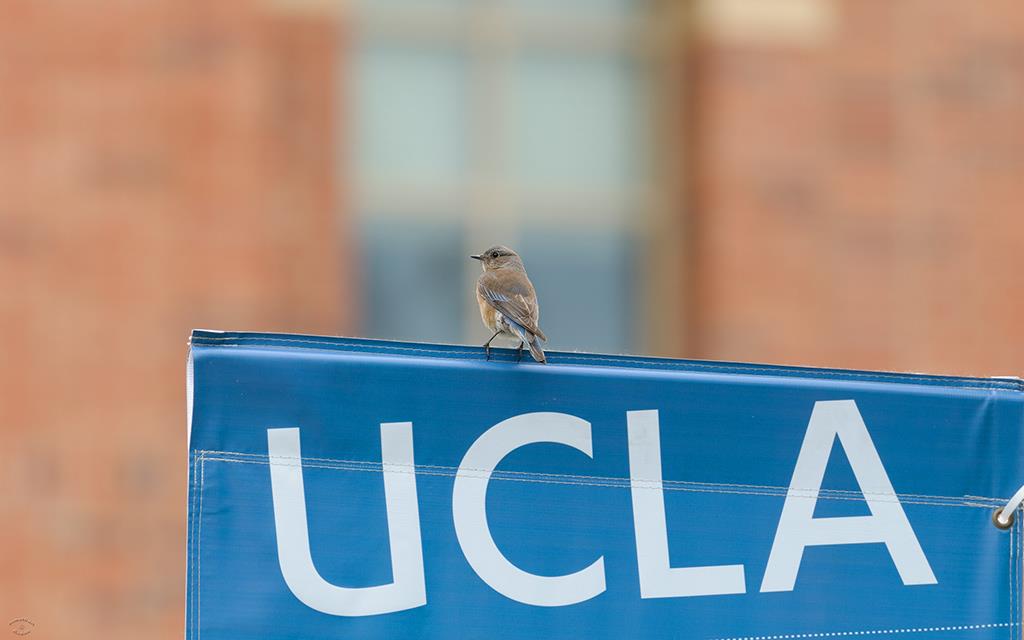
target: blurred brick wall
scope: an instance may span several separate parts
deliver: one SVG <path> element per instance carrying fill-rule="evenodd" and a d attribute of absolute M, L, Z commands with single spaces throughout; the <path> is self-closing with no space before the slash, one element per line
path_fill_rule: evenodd
<path fill-rule="evenodd" d="M 314 13 L 322 0 L 303 1 L 310 14 L 286 12 L 289 1 L 111 0 L 96 1 L 2 0 L 0 17 L 0 429 L 8 449 L 0 473 L 0 624 L 21 616 L 36 623 L 32 638 L 179 638 L 183 630 L 185 533 L 184 338 L 192 326 L 338 333 L 353 328 L 347 238 L 336 214 L 337 52 L 336 21 Z M 692 109 L 685 134 L 691 175 L 690 355 L 826 365 L 990 374 L 1021 373 L 1024 353 L 1019 327 L 1024 304 L 1024 214 L 1024 14 L 1017 0 L 706 0 L 717 12 L 696 36 L 690 80 Z M 751 8 L 780 2 L 790 8 L 776 14 Z"/>
<path fill-rule="evenodd" d="M 268 11 L 265 5 L 233 0 L 164 0 L 92 2 L 5 0 L 0 6 L 0 425 L 7 463 L 0 465 L 0 633 L 12 618 L 26 617 L 36 624 L 32 638 L 131 639 L 180 638 L 183 632 L 186 480 L 184 379 L 187 335 L 191 327 L 340 332 L 351 326 L 351 311 L 338 303 L 349 294 L 333 185 L 337 36 L 330 20 Z"/>
<path fill-rule="evenodd" d="M 1024 374 L 1024 55 L 1024 7 L 1019 0 L 790 0 L 771 4 L 760 0 L 708 0 L 693 56 L 692 119 L 687 133 L 693 180 L 691 355 L 730 359 L 988 375 Z M 768 13 L 772 4 L 785 4 L 787 12 Z"/>

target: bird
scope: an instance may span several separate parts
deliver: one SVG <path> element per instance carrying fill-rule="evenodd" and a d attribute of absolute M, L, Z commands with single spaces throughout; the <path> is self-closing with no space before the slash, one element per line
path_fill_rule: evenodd
<path fill-rule="evenodd" d="M 482 320 L 486 327 L 494 332 L 484 345 L 486 359 L 490 359 L 490 343 L 500 334 L 519 339 L 518 356 L 521 360 L 524 345 L 528 347 L 533 359 L 542 364 L 546 364 L 546 356 L 539 342 L 548 340 L 539 326 L 539 305 L 534 287 L 528 277 L 522 260 L 516 252 L 504 246 L 497 245 L 469 258 L 481 261 L 483 273 L 476 283 L 476 296 Z"/>

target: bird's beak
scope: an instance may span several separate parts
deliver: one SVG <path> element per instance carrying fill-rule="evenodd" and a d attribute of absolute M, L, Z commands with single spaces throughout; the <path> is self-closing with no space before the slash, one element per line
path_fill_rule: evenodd
<path fill-rule="evenodd" d="M 482 260 L 482 256 L 480 255 L 470 255 L 469 257 L 472 259 L 478 260 Z"/>

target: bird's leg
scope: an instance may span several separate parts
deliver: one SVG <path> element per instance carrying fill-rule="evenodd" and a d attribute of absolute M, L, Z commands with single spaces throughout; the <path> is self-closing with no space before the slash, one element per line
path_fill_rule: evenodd
<path fill-rule="evenodd" d="M 495 331 L 495 333 L 485 342 L 483 346 L 485 350 L 485 359 L 488 360 L 490 359 L 490 344 L 493 340 L 500 333 L 500 329 L 499 331 Z"/>
<path fill-rule="evenodd" d="M 524 345 L 524 341 L 521 340 L 517 351 L 517 363 L 521 362 Z"/>

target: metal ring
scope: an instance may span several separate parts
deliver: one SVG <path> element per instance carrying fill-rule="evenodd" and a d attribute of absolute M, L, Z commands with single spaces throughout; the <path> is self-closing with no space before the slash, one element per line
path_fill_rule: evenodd
<path fill-rule="evenodd" d="M 1015 513 L 1011 512 L 1005 523 L 999 519 L 1003 512 L 1003 508 L 996 508 L 992 515 L 992 521 L 995 527 L 1001 530 L 1008 530 L 1015 524 Z"/>
<path fill-rule="evenodd" d="M 1008 529 L 1012 526 L 1014 519 L 1014 514 L 1019 507 L 1024 503 L 1024 485 L 1022 485 L 1001 510 L 997 510 L 997 513 L 993 517 L 996 526 L 1001 529 Z M 1007 522 L 1000 522 L 999 517 L 1002 513 L 1009 514 L 1006 518 Z"/>

